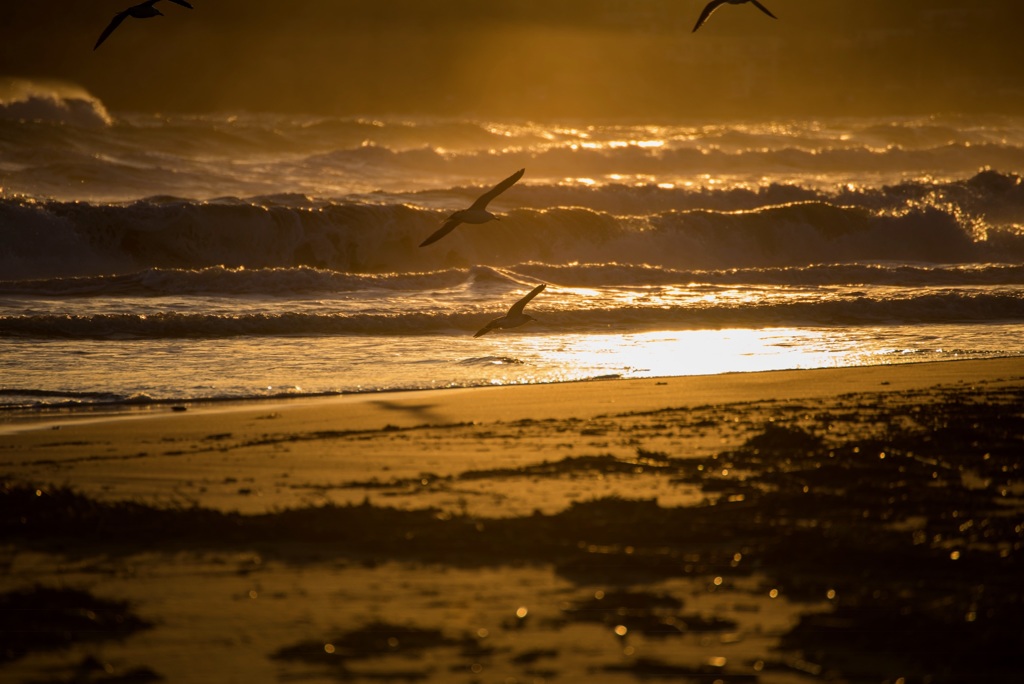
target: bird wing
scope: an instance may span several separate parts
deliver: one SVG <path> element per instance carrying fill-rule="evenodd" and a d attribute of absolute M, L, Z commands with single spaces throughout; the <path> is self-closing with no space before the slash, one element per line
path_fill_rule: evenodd
<path fill-rule="evenodd" d="M 697 31 L 716 9 L 717 9 L 728 0 L 713 0 L 707 4 L 702 11 L 693 29 L 693 32 Z"/>
<path fill-rule="evenodd" d="M 171 2 L 190 9 L 194 9 L 193 5 L 192 5 L 188 2 L 185 0 L 171 0 Z"/>
<path fill-rule="evenodd" d="M 458 219 L 450 216 L 441 227 L 422 242 L 419 246 L 422 247 L 429 245 L 439 240 L 445 236 L 462 222 Z"/>
<path fill-rule="evenodd" d="M 763 12 L 772 18 L 777 19 L 774 14 L 773 14 L 762 4 L 756 0 L 751 0 L 752 4 L 754 5 Z"/>
<path fill-rule="evenodd" d="M 95 51 L 107 38 L 129 15 L 129 11 L 125 10 L 115 15 L 111 21 L 101 34 L 94 46 Z"/>
<path fill-rule="evenodd" d="M 500 320 L 502 320 L 502 316 L 498 318 L 494 319 L 474 334 L 474 338 L 479 337 L 489 332 L 495 328 Z"/>
<path fill-rule="evenodd" d="M 521 169 L 499 183 L 490 190 L 482 195 L 471 205 L 470 209 L 475 210 L 481 210 L 485 209 L 489 202 L 516 183 L 525 174 L 525 169 Z"/>
<path fill-rule="evenodd" d="M 510 307 L 507 316 L 511 317 L 522 314 L 525 307 L 535 296 L 545 289 L 546 284 L 542 283 L 536 287 L 529 293 Z"/>

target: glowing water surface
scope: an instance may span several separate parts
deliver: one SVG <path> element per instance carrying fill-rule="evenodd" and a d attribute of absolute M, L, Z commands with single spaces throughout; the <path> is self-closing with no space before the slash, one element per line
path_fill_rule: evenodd
<path fill-rule="evenodd" d="M 48 340 L 0 339 L 0 405 L 29 405 L 41 403 L 176 400 L 215 398 L 243 399 L 286 394 L 320 394 L 584 380 L 603 377 L 642 378 L 806 368 L 859 366 L 961 358 L 980 358 L 1024 353 L 1019 324 L 979 326 L 963 325 L 844 328 L 781 328 L 673 331 L 620 334 L 521 332 L 488 335 L 475 339 L 468 335 L 247 337 L 220 339 L 118 340 Z"/>

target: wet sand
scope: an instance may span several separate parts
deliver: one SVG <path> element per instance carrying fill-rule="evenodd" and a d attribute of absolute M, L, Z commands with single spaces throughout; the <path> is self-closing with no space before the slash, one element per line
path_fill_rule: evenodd
<path fill-rule="evenodd" d="M 1020 675 L 1024 617 L 1020 585 L 1024 511 L 1024 358 L 892 366 L 349 396 L 325 399 L 155 408 L 110 417 L 65 413 L 0 426 L 3 543 L 0 630 L 6 637 L 0 671 L 7 681 L 108 682 L 172 681 L 695 682 L 927 681 L 1008 680 Z"/>

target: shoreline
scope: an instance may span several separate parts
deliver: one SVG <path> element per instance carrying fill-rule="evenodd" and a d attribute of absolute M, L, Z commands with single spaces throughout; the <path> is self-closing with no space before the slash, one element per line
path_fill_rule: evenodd
<path fill-rule="evenodd" d="M 624 397 L 620 402 L 638 401 L 646 407 L 659 403 L 664 393 L 650 388 L 672 385 L 687 397 L 693 392 L 704 393 L 710 389 L 716 401 L 726 401 L 742 392 L 748 380 L 754 388 L 777 384 L 776 390 L 784 390 L 789 398 L 829 394 L 828 382 L 846 386 L 877 378 L 880 386 L 892 390 L 920 386 L 919 370 L 936 368 L 930 376 L 941 382 L 959 378 L 963 373 L 978 372 L 981 380 L 1000 373 L 991 369 L 1004 364 L 1011 368 L 1024 367 L 1024 356 L 1001 356 L 978 359 L 954 359 L 890 364 L 759 371 L 732 371 L 718 374 L 667 376 L 644 378 L 601 377 L 566 381 L 421 389 L 400 389 L 238 398 L 207 398 L 191 400 L 157 400 L 140 403 L 124 402 L 0 410 L 0 436 L 79 425 L 165 417 L 172 414 L 179 417 L 252 411 L 276 410 L 291 407 L 304 409 L 330 408 L 337 404 L 359 404 L 400 405 L 433 397 L 441 405 L 452 403 L 445 400 L 470 392 L 480 397 L 503 392 L 530 394 L 549 391 L 561 397 L 586 394 L 583 388 L 602 383 L 615 384 Z M 793 386 L 799 384 L 800 375 L 813 386 L 806 394 Z M 495 416 L 492 401 L 485 401 L 489 416 Z M 685 399 L 686 405 L 695 405 L 692 399 Z M 893 379 L 881 377 L 891 372 Z"/>
<path fill-rule="evenodd" d="M 515 506 L 480 489 L 467 497 L 428 485 L 469 471 L 529 467 L 537 461 L 579 456 L 633 459 L 638 451 L 708 456 L 738 445 L 778 414 L 813 415 L 817 406 L 838 406 L 853 400 L 876 404 L 953 392 L 994 391 L 1004 385 L 1024 384 L 1024 356 L 998 359 L 822 369 L 450 389 L 222 404 L 88 417 L 64 416 L 52 421 L 9 426 L 0 431 L 0 476 L 16 482 L 67 484 L 88 495 L 108 500 L 185 501 L 218 509 L 254 513 L 319 503 L 350 504 L 364 500 L 399 502 L 402 507 L 439 506 L 448 510 L 472 510 L 488 515 L 527 511 L 535 505 L 550 512 L 579 500 L 581 492 L 553 492 L 540 504 L 525 494 Z M 621 488 L 608 479 L 601 484 L 606 495 L 655 497 L 668 501 L 689 501 L 693 493 L 659 483 L 651 490 Z M 649 427 L 660 416 L 683 424 L 703 421 L 708 427 L 676 431 Z"/>

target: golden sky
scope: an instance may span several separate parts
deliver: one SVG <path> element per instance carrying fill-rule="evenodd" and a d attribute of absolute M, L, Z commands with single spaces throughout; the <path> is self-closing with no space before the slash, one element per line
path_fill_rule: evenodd
<path fill-rule="evenodd" d="M 463 114 L 518 118 L 581 117 L 676 118 L 722 116 L 763 118 L 792 115 L 969 111 L 1024 112 L 1024 2 L 1010 0 L 763 0 L 779 20 L 769 18 L 750 5 L 722 7 L 698 33 L 690 32 L 705 0 L 519 0 L 505 3 L 454 0 L 193 0 L 193 11 L 164 0 L 156 5 L 166 16 L 145 20 L 127 19 L 95 53 L 91 46 L 112 16 L 135 0 L 35 0 L 23 3 L 5 2 L 0 10 L 0 76 L 61 79 L 82 85 L 115 110 L 199 111 L 229 109 L 344 114 Z"/>

